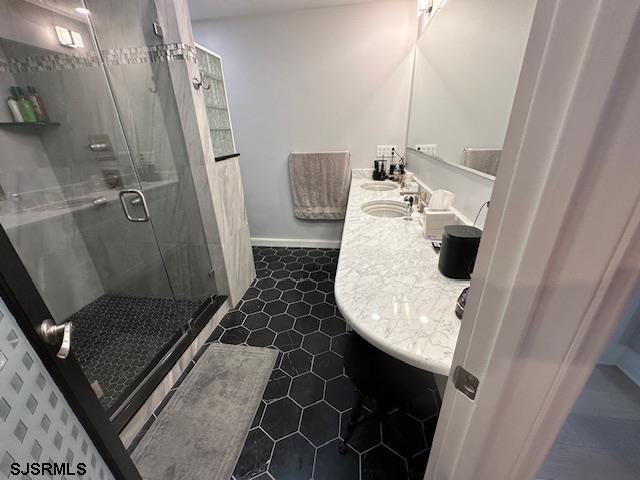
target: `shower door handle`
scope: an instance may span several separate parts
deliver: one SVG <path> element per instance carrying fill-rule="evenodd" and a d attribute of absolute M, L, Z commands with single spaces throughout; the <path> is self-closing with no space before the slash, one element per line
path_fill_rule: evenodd
<path fill-rule="evenodd" d="M 145 222 L 149 221 L 149 212 L 145 197 L 142 191 L 135 189 L 124 189 L 119 192 L 119 196 L 121 204 L 123 208 L 125 215 L 129 221 L 134 222 Z M 132 205 L 137 199 L 136 206 L 138 203 L 142 205 L 144 212 L 144 217 L 133 217 L 129 212 L 126 199 L 127 194 L 135 195 L 137 198 L 131 201 Z"/>
<path fill-rule="evenodd" d="M 68 321 L 57 326 L 51 319 L 45 319 L 41 324 L 38 333 L 40 337 L 46 344 L 54 346 L 61 345 L 56 355 L 58 358 L 63 359 L 67 358 L 71 347 L 71 342 L 72 322 Z"/>

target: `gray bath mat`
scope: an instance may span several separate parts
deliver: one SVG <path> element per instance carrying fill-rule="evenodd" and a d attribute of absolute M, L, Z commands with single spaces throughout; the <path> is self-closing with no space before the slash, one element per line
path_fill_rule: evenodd
<path fill-rule="evenodd" d="M 270 349 L 220 344 L 211 344 L 153 424 L 133 453 L 132 457 L 144 480 L 176 480 L 180 479 L 227 480 L 231 477 L 259 403 L 277 357 L 277 351 Z"/>

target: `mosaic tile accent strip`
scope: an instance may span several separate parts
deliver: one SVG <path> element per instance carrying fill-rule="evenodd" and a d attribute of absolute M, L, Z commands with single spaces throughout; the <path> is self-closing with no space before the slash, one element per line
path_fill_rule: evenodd
<path fill-rule="evenodd" d="M 74 325 L 72 342 L 75 355 L 90 383 L 97 382 L 104 394 L 100 400 L 105 409 L 109 409 L 118 403 L 118 399 L 128 387 L 139 382 L 144 371 L 169 344 L 173 343 L 202 302 L 202 300 L 177 299 L 174 307 L 173 298 L 136 297 L 112 295 L 103 295 L 68 318 Z"/>
<path fill-rule="evenodd" d="M 85 463 L 87 467 L 86 478 L 98 480 L 113 480 L 113 476 L 61 393 L 4 303 L 0 299 L 0 351 L 7 362 L 0 372 L 0 479 L 9 479 L 11 463 L 18 462 L 24 466 L 28 462 L 60 462 Z"/>
<path fill-rule="evenodd" d="M 98 65 L 97 58 L 93 55 L 73 55 L 60 53 L 47 55 L 12 58 L 8 58 L 8 68 L 11 73 L 16 73 L 39 72 L 69 70 L 79 68 L 94 67 Z"/>
<path fill-rule="evenodd" d="M 359 426 L 351 440 L 345 456 L 338 453 L 338 443 L 345 433 L 347 420 L 354 402 L 354 385 L 344 371 L 343 358 L 349 333 L 335 301 L 334 289 L 339 250 L 318 249 L 253 247 L 257 278 L 237 306 L 228 312 L 189 366 L 193 367 L 209 345 L 216 342 L 273 348 L 280 352 L 231 480 L 343 479 L 348 480 L 390 479 L 397 480 L 422 480 L 436 427 L 441 400 L 435 390 L 425 396 L 411 413 L 394 409 L 375 420 Z M 128 448 L 132 451 L 188 374 L 186 370 Z M 364 406 L 369 411 L 373 405 L 369 403 Z"/>
<path fill-rule="evenodd" d="M 122 65 L 177 61 L 182 60 L 197 63 L 196 51 L 194 47 L 183 43 L 173 43 L 147 46 L 108 49 L 100 50 L 106 65 Z M 0 61 L 0 71 L 14 73 L 25 73 L 55 71 L 95 67 L 99 66 L 99 57 L 95 55 L 75 55 L 59 53 L 57 54 L 11 58 L 6 61 Z"/>
<path fill-rule="evenodd" d="M 138 64 L 160 62 L 182 60 L 197 62 L 196 51 L 194 47 L 183 43 L 174 43 L 149 46 L 133 47 L 101 50 L 106 65 L 117 65 Z"/>

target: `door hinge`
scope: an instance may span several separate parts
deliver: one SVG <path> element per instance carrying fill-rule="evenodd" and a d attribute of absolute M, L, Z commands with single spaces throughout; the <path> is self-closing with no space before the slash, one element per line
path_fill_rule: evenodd
<path fill-rule="evenodd" d="M 479 379 L 466 370 L 461 366 L 457 366 L 454 371 L 453 381 L 456 388 L 458 390 L 468 397 L 469 399 L 474 400 L 476 396 L 477 391 L 479 384 Z"/>

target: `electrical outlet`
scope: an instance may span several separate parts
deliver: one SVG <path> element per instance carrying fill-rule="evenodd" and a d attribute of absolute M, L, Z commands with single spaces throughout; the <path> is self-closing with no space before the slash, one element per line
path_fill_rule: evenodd
<path fill-rule="evenodd" d="M 379 158 L 385 157 L 386 158 L 390 158 L 392 154 L 392 150 L 395 149 L 396 153 L 398 150 L 398 146 L 396 145 L 377 145 L 377 150 L 376 157 Z"/>
<path fill-rule="evenodd" d="M 427 155 L 435 157 L 436 155 L 437 149 L 437 145 L 435 144 L 418 144 L 415 149 Z"/>

